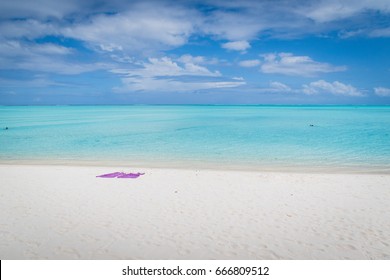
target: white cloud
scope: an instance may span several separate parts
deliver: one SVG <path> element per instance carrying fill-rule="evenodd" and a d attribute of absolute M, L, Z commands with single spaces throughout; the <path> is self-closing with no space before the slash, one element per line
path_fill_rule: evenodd
<path fill-rule="evenodd" d="M 222 61 L 214 57 L 212 58 L 207 58 L 203 56 L 193 56 L 190 54 L 184 54 L 177 59 L 178 62 L 185 63 L 190 63 L 204 65 L 216 65 L 224 62 L 222 59 Z"/>
<path fill-rule="evenodd" d="M 388 0 L 322 0 L 318 1 L 304 5 L 300 8 L 298 13 L 307 17 L 319 23 L 324 23 L 337 20 L 348 18 L 356 15 L 360 13 L 367 12 L 368 10 L 379 11 L 386 13 L 390 12 L 390 4 Z"/>
<path fill-rule="evenodd" d="M 0 43 L 0 69 L 20 69 L 24 70 L 55 73 L 60 74 L 71 75 L 105 69 L 111 67 L 110 65 L 103 63 L 76 63 L 67 61 L 67 56 L 73 53 L 73 49 L 49 43 L 39 44 L 34 43 L 24 44 L 18 41 L 4 41 Z"/>
<path fill-rule="evenodd" d="M 103 63 L 75 63 L 67 62 L 63 60 L 58 60 L 50 58 L 37 58 L 22 62 L 17 65 L 19 69 L 23 69 L 32 71 L 36 71 L 54 73 L 68 75 L 75 75 L 83 73 L 96 71 L 101 70 L 106 70 L 113 66 Z"/>
<path fill-rule="evenodd" d="M 120 55 L 112 53 L 111 52 L 110 57 L 111 59 L 116 62 L 129 64 L 135 63 L 135 58 L 131 56 L 125 55 Z"/>
<path fill-rule="evenodd" d="M 180 57 L 176 62 L 169 57 L 155 58 L 151 58 L 146 62 L 141 63 L 141 67 L 130 69 L 115 69 L 111 71 L 122 76 L 122 80 L 123 86 L 120 88 L 116 88 L 116 91 L 136 91 L 140 90 L 147 91 L 186 91 L 216 88 L 222 88 L 237 87 L 246 83 L 243 81 L 237 81 L 233 79 L 228 80 L 216 81 L 205 80 L 206 78 L 219 79 L 223 79 L 221 73 L 217 71 L 211 71 L 207 68 L 194 63 L 194 60 L 205 61 L 205 59 L 195 58 L 185 57 Z"/>
<path fill-rule="evenodd" d="M 44 88 L 50 86 L 55 86 L 66 87 L 70 86 L 69 84 L 61 83 L 56 82 L 49 79 L 43 75 L 33 75 L 35 76 L 31 79 L 6 79 L 0 78 L 0 83 L 2 87 L 13 88 L 27 88 L 25 87 L 34 88 Z"/>
<path fill-rule="evenodd" d="M 8 40 L 24 38 L 33 39 L 45 36 L 50 35 L 58 34 L 58 26 L 51 23 L 44 23 L 34 19 L 26 19 L 28 20 L 23 20 L 5 21 L 0 23 L 0 33 L 3 38 L 7 38 Z"/>
<path fill-rule="evenodd" d="M 129 77 L 125 78 L 122 78 L 123 86 L 113 89 L 118 92 L 145 91 L 157 91 L 162 92 L 171 91 L 193 91 L 197 90 L 223 88 L 228 88 L 237 87 L 245 84 L 245 82 L 229 81 L 219 81 L 197 82 L 186 82 L 178 80 L 170 79 L 157 79 L 153 77 Z"/>
<path fill-rule="evenodd" d="M 205 67 L 199 65 L 189 61 L 179 64 L 168 57 L 163 57 L 161 58 L 149 58 L 148 62 L 141 63 L 141 67 L 138 68 L 125 70 L 128 76 L 154 77 L 161 76 L 187 76 L 185 75 L 194 76 L 199 76 L 218 77 L 222 75 L 218 71 L 212 72 Z"/>
<path fill-rule="evenodd" d="M 239 65 L 243 67 L 253 67 L 257 66 L 261 64 L 260 60 L 254 59 L 256 60 L 244 60 L 239 62 Z"/>
<path fill-rule="evenodd" d="M 303 87 L 302 91 L 306 94 L 310 95 L 322 93 L 330 93 L 335 95 L 354 96 L 352 97 L 364 96 L 364 94 L 362 93 L 357 89 L 351 85 L 347 84 L 344 84 L 338 81 L 334 81 L 333 83 L 330 83 L 323 80 L 318 80 L 307 85 L 303 85 Z"/>
<path fill-rule="evenodd" d="M 212 0 L 198 1 L 205 9 L 197 9 L 195 4 L 182 1 L 147 1 L 136 0 L 132 1 L 106 0 L 99 1 L 87 0 L 80 1 L 74 0 L 61 1 L 51 0 L 35 0 L 33 5 L 26 5 L 24 0 L 0 1 L 0 18 L 9 20 L 0 31 L 5 36 L 27 36 L 31 38 L 45 34 L 61 34 L 85 41 L 107 51 L 120 49 L 129 50 L 140 50 L 144 47 L 164 49 L 183 45 L 192 34 L 210 35 L 219 40 L 240 41 L 248 41 L 256 38 L 260 35 L 301 34 L 316 34 L 329 31 L 341 30 L 350 25 L 339 22 L 335 25 L 327 24 L 342 19 L 352 18 L 357 15 L 363 15 L 370 11 L 379 12 L 384 15 L 390 14 L 390 2 L 386 0 L 349 0 L 287 1 L 283 0 L 267 1 L 226 1 Z M 362 27 L 367 26 L 365 21 Z M 388 33 L 384 28 L 383 32 Z"/>
<path fill-rule="evenodd" d="M 35 52 L 36 53 L 52 55 L 66 55 L 71 54 L 73 50 L 70 48 L 69 48 L 62 46 L 49 43 L 44 43 L 46 44 L 36 44 L 31 47 L 31 51 Z"/>
<path fill-rule="evenodd" d="M 208 15 L 207 16 L 203 16 L 199 28 L 204 34 L 216 36 L 219 39 L 223 39 L 231 41 L 245 41 L 253 39 L 257 36 L 260 31 L 264 28 L 264 24 L 259 20 L 259 15 L 255 15 L 251 13 L 251 12 L 244 8 L 239 12 L 231 12 L 219 10 L 215 10 Z"/>
<path fill-rule="evenodd" d="M 270 83 L 270 88 L 276 90 L 276 91 L 285 92 L 290 92 L 293 90 L 290 87 L 280 82 L 277 82 L 275 81 Z"/>
<path fill-rule="evenodd" d="M 344 30 L 341 36 L 356 36 L 356 34 L 365 34 L 375 37 L 390 36 L 389 27 L 381 28 L 370 27 L 367 31 L 343 29 L 342 22 L 334 25 L 328 22 L 350 17 L 370 10 L 390 13 L 389 0 L 356 0 L 298 1 L 237 1 L 237 3 L 216 0 L 200 2 L 209 9 L 205 12 L 193 5 L 184 2 L 158 1 L 99 1 L 99 6 L 92 0 L 79 1 L 69 0 L 64 3 L 53 0 L 36 0 L 34 5 L 25 5 L 23 0 L 2 1 L 0 5 L 0 18 L 6 19 L 0 24 L 0 34 L 6 39 L 34 39 L 52 35 L 78 39 L 93 49 L 105 52 L 123 52 L 128 55 L 134 55 L 148 57 L 158 55 L 163 51 L 185 45 L 193 35 L 209 36 L 213 39 L 231 41 L 221 45 L 228 50 L 244 51 L 250 48 L 250 41 L 261 36 L 301 36 L 305 34 L 318 34 L 323 32 Z"/>
<path fill-rule="evenodd" d="M 76 1 L 35 0 L 34 5 L 26 5 L 24 0 L 14 0 L 0 2 L 0 69 L 18 69 L 66 74 L 75 74 L 103 69 L 110 69 L 114 72 L 138 81 L 144 86 L 148 78 L 151 83 L 182 87 L 202 87 L 206 86 L 219 87 L 237 86 L 241 80 L 189 82 L 174 80 L 181 76 L 213 77 L 223 79 L 221 73 L 204 67 L 223 61 L 187 54 L 175 60 L 166 58 L 152 59 L 145 63 L 137 64 L 137 60 L 143 57 L 163 56 L 165 51 L 180 47 L 192 40 L 198 43 L 197 38 L 206 36 L 218 44 L 228 41 L 221 46 L 227 49 L 244 52 L 249 49 L 251 40 L 285 35 L 298 36 L 344 30 L 344 37 L 355 36 L 361 34 L 376 37 L 390 37 L 390 28 L 382 24 L 370 26 L 365 30 L 366 21 L 351 31 L 348 27 L 354 26 L 359 15 L 370 17 L 371 11 L 379 11 L 383 20 L 390 15 L 389 0 L 351 0 L 287 1 L 283 0 L 267 1 L 230 1 L 216 0 L 195 2 L 177 1 L 136 1 L 102 0 L 97 4 L 94 0 Z M 260 67 L 261 72 L 298 76 L 314 76 L 318 74 L 347 70 L 345 66 L 335 66 L 328 63 L 318 62 L 307 56 L 299 56 L 288 53 L 264 54 L 264 61 L 256 59 L 240 61 L 239 65 L 243 67 Z M 64 42 L 69 42 L 69 38 L 77 39 L 101 56 L 92 58 L 97 60 L 110 58 L 117 64 L 125 64 L 124 69 L 104 63 L 85 63 L 76 61 L 78 50 L 50 43 L 34 44 L 34 40 L 45 38 L 47 36 L 56 36 Z M 306 85 L 306 92 L 318 92 L 322 90 L 319 86 Z M 283 89 L 283 85 L 272 82 L 269 89 Z M 332 84 L 334 93 L 339 86 Z M 348 25 L 344 28 L 347 21 L 339 21 L 348 18 Z M 130 71 L 127 66 L 133 67 Z"/>
<path fill-rule="evenodd" d="M 156 1 L 155 6 L 145 4 L 140 4 L 136 5 L 130 10 L 122 13 L 112 14 L 102 14 L 92 17 L 89 22 L 82 23 L 64 28 L 62 32 L 65 36 L 85 41 L 94 46 L 106 52 L 121 51 L 147 54 L 151 52 L 178 47 L 185 44 L 190 36 L 193 32 L 195 23 L 190 21 L 195 17 L 190 15 L 191 11 L 183 9 L 179 7 L 168 7 L 160 5 Z"/>
<path fill-rule="evenodd" d="M 316 62 L 311 58 L 307 56 L 295 56 L 291 53 L 281 53 L 275 54 L 273 53 L 263 54 L 264 60 L 261 66 L 261 71 L 264 73 L 272 73 L 288 75 L 295 76 L 315 76 L 316 74 L 334 72 L 347 70 L 345 66 L 334 66 L 328 63 Z"/>
<path fill-rule="evenodd" d="M 347 29 L 351 27 L 367 27 L 367 19 L 373 19 L 378 12 L 386 16 L 390 13 L 390 2 L 387 0 L 318 0 L 314 1 L 310 0 L 290 1 L 283 0 L 263 1 L 231 1 L 213 0 L 211 3 L 220 9 L 213 10 L 206 16 L 202 28 L 205 33 L 215 35 L 219 38 L 225 39 L 233 41 L 240 40 L 251 40 L 262 35 L 277 37 L 297 37 L 308 34 L 320 34 Z M 370 26 L 376 23 L 372 20 L 370 20 Z M 351 21 L 340 21 L 347 19 Z"/>
<path fill-rule="evenodd" d="M 314 21 L 322 23 L 331 21 L 348 17 L 352 15 L 360 9 L 353 5 L 346 5 L 338 1 L 328 1 L 328 3 L 323 1 L 320 5 L 309 5 L 306 9 L 302 9 L 303 14 L 309 18 L 314 20 Z"/>
<path fill-rule="evenodd" d="M 205 58 L 202 56 L 193 56 L 189 54 L 184 54 L 186 55 L 183 55 L 177 60 L 183 63 L 192 63 L 201 64 L 205 63 Z"/>
<path fill-rule="evenodd" d="M 294 89 L 283 83 L 275 81 L 271 82 L 270 82 L 268 87 L 257 88 L 256 90 L 257 92 L 272 93 L 297 93 L 298 91 Z"/>
<path fill-rule="evenodd" d="M 372 30 L 369 34 L 371 37 L 390 37 L 390 27 L 388 28 L 384 28 Z"/>
<path fill-rule="evenodd" d="M 34 0 L 34 3 L 28 3 L 24 0 L 13 0 L 11 1 L 1 1 L 0 18 L 20 18 L 33 17 L 45 19 L 50 17 L 61 18 L 67 14 L 75 12 L 83 6 L 76 0 L 59 1 L 53 0 Z"/>
<path fill-rule="evenodd" d="M 379 87 L 375 87 L 377 88 L 374 88 L 374 91 L 376 95 L 383 97 L 390 97 L 390 88 Z"/>
<path fill-rule="evenodd" d="M 363 29 L 358 29 L 354 30 L 342 30 L 338 32 L 338 34 L 339 38 L 344 39 L 345 39 L 361 35 L 365 35 L 367 32 L 367 30 Z"/>
<path fill-rule="evenodd" d="M 229 50 L 240 51 L 245 51 L 252 46 L 246 41 L 231 41 L 233 42 L 229 42 L 222 44 L 222 47 Z"/>
<path fill-rule="evenodd" d="M 26 57 L 33 56 L 41 54 L 42 55 L 67 55 L 72 53 L 73 49 L 50 43 L 44 43 L 40 44 L 34 43 L 25 44 L 20 42 L 16 40 L 11 40 L 9 41 L 0 41 L 0 55 L 3 57 Z"/>
<path fill-rule="evenodd" d="M 346 96 L 353 97 L 360 97 L 365 96 L 364 94 L 354 87 L 350 85 L 344 84 L 338 81 L 334 81 L 332 84 L 323 80 L 319 80 L 306 85 L 306 84 L 302 85 L 302 88 L 293 88 L 283 83 L 276 81 L 270 82 L 268 87 L 257 88 L 256 91 L 266 93 L 287 94 L 304 94 L 308 95 L 325 94 L 329 94 Z"/>

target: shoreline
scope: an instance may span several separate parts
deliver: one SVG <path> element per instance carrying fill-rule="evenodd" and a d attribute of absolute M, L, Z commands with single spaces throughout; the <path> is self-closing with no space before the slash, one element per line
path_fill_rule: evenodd
<path fill-rule="evenodd" d="M 0 195 L 3 201 L 0 205 L 0 259 L 7 259 L 390 259 L 390 225 L 388 221 L 390 189 L 390 174 L 345 174 L 229 171 L 212 170 L 145 168 L 43 165 L 0 165 L 1 186 Z M 146 173 L 137 179 L 96 178 L 97 175 L 117 171 Z"/>
<path fill-rule="evenodd" d="M 372 166 L 350 165 L 336 166 L 294 165 L 288 164 L 284 165 L 276 164 L 237 164 L 203 161 L 198 161 L 194 162 L 188 161 L 157 161 L 153 162 L 149 161 L 134 161 L 112 160 L 62 160 L 44 159 L 6 160 L 0 159 L 0 166 L 4 166 L 9 165 L 13 166 L 17 165 L 32 166 L 68 166 L 91 167 L 117 167 L 128 168 L 132 167 L 139 168 L 166 169 L 191 170 L 231 171 L 256 172 L 289 173 L 294 173 L 303 174 L 307 173 L 314 174 L 370 174 L 385 175 L 390 174 L 390 166 Z"/>

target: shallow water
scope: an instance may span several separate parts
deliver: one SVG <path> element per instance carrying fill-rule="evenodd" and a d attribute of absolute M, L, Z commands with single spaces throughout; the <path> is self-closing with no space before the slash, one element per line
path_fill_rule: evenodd
<path fill-rule="evenodd" d="M 121 162 L 138 163 L 170 163 L 218 166 L 222 165 L 241 166 L 324 168 L 360 168 L 390 170 L 390 106 L 41 106 L 0 106 L 0 126 L 10 128 L 0 130 L 0 160 L 4 161 L 31 160 Z"/>

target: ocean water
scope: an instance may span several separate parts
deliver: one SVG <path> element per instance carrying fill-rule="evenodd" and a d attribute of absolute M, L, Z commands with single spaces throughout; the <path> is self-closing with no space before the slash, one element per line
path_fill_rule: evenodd
<path fill-rule="evenodd" d="M 184 106 L 0 106 L 0 161 L 15 161 L 90 162 L 94 163 L 119 162 L 127 164 L 150 165 L 156 166 L 231 167 L 259 169 L 298 168 L 309 169 L 322 168 L 341 169 L 345 168 L 375 170 L 390 172 L 390 106 Z"/>

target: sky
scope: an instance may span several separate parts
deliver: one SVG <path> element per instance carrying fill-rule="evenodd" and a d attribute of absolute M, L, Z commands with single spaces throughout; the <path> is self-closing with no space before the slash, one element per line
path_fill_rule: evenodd
<path fill-rule="evenodd" d="M 390 105 L 390 0 L 242 0 L 238 1 L 208 0 L 169 1 L 83 0 L 0 0 L 0 105 L 121 104 L 354 104 Z"/>

